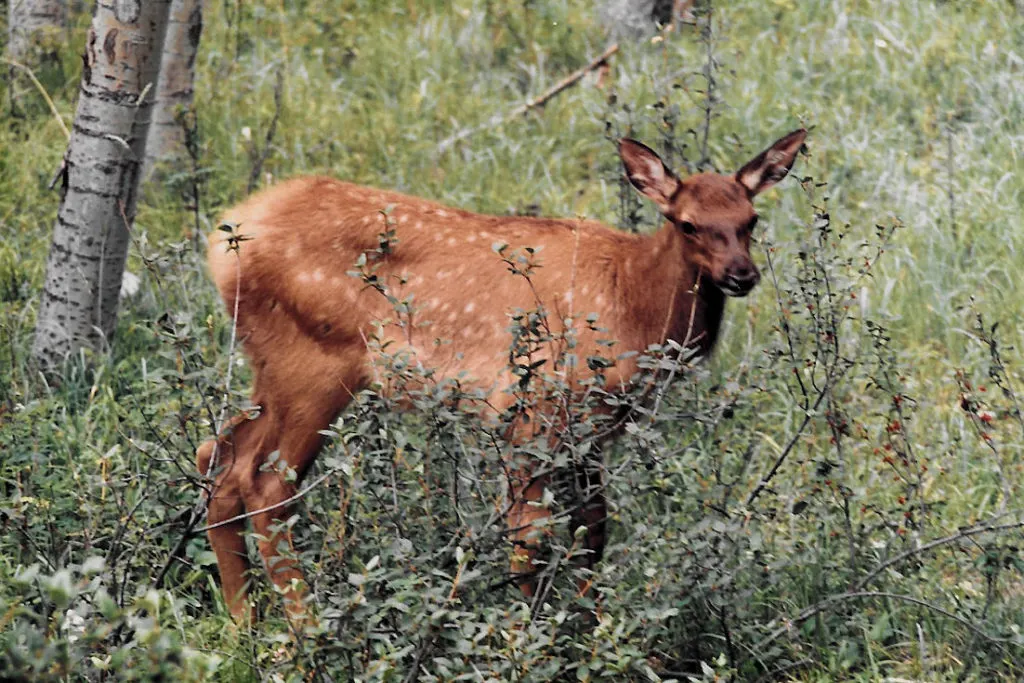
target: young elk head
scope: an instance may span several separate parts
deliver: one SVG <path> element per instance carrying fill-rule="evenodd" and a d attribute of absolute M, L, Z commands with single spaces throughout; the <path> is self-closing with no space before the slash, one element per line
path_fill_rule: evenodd
<path fill-rule="evenodd" d="M 705 172 L 680 181 L 651 148 L 630 139 L 622 139 L 618 147 L 630 182 L 638 191 L 653 201 L 666 219 L 682 233 L 690 263 L 706 276 L 726 295 L 742 298 L 760 281 L 760 274 L 749 253 L 751 236 L 758 218 L 752 203 L 753 198 L 785 177 L 792 166 L 807 134 L 803 128 L 785 136 L 730 176 Z"/>

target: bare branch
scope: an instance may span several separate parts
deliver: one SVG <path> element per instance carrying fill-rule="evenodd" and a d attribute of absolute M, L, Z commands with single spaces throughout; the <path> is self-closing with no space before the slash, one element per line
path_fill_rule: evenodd
<path fill-rule="evenodd" d="M 57 109 L 53 101 L 32 70 L 28 67 L 14 60 L 4 57 L 2 61 L 12 67 L 22 71 L 27 75 L 46 103 L 51 113 L 64 134 L 66 139 L 70 141 L 71 135 L 69 129 Z"/>
<path fill-rule="evenodd" d="M 944 545 L 948 545 L 957 541 L 988 532 L 997 532 L 1020 528 L 1024 527 L 1024 521 L 1020 521 L 998 525 L 990 525 L 994 520 L 1006 515 L 1001 515 L 979 526 L 961 528 L 957 533 L 934 540 L 903 552 L 878 565 L 856 584 L 855 590 L 861 590 L 877 577 L 881 572 L 890 567 L 914 556 Z"/>
<path fill-rule="evenodd" d="M 274 93 L 274 112 L 265 137 L 263 148 L 258 153 L 253 149 L 255 157 L 247 186 L 247 193 L 251 193 L 256 188 L 264 165 L 269 155 L 282 109 L 284 79 L 283 74 L 283 68 L 278 68 Z"/>
<path fill-rule="evenodd" d="M 589 63 L 571 74 L 535 98 L 513 109 L 505 114 L 497 114 L 484 124 L 464 129 L 442 141 L 438 146 L 437 150 L 442 153 L 446 151 L 454 144 L 483 130 L 493 128 L 543 105 L 557 95 L 577 83 L 589 73 L 603 66 L 619 49 L 618 43 L 613 43 L 604 52 Z"/>
<path fill-rule="evenodd" d="M 879 591 L 852 591 L 847 593 L 835 594 L 816 604 L 807 608 L 791 620 L 787 620 L 785 625 L 777 629 L 759 642 L 755 650 L 760 651 L 796 626 L 842 602 L 857 599 L 866 599 L 881 598 L 902 601 L 918 605 L 955 621 L 985 640 L 996 644 L 1014 642 L 1010 639 L 1000 638 L 989 635 L 978 625 L 944 608 L 917 597 L 901 594 Z"/>

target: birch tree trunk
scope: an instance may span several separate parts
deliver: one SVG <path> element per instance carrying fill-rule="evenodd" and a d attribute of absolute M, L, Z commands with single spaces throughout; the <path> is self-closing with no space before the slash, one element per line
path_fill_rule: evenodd
<path fill-rule="evenodd" d="M 33 355 L 45 368 L 52 369 L 81 347 L 104 349 L 115 328 L 118 299 L 129 242 L 129 229 L 134 217 L 140 165 L 143 157 L 171 0 L 99 0 L 87 38 L 79 100 L 66 160 L 63 191 L 48 258 L 44 291 L 37 320 Z"/>
<path fill-rule="evenodd" d="M 655 31 L 658 25 L 666 26 L 681 21 L 692 21 L 694 0 L 603 0 L 598 5 L 600 15 L 607 26 L 611 28 L 612 35 L 617 39 L 636 39 L 649 35 Z"/>
<path fill-rule="evenodd" d="M 11 59 L 29 66 L 35 66 L 43 59 L 55 57 L 58 47 L 63 39 L 67 18 L 67 0 L 8 0 L 8 53 Z"/>
<path fill-rule="evenodd" d="M 170 162 L 181 158 L 185 150 L 184 130 L 179 115 L 192 107 L 195 64 L 202 28 L 202 0 L 172 0 L 166 37 L 163 50 L 159 81 L 147 146 L 143 178 L 147 178 L 159 162 Z"/>
<path fill-rule="evenodd" d="M 8 38 L 6 53 L 9 59 L 34 71 L 43 82 L 62 80 L 59 49 L 65 39 L 67 22 L 67 0 L 7 0 Z M 12 112 L 18 111 L 21 100 L 18 71 L 12 64 L 7 68 L 9 100 Z"/>

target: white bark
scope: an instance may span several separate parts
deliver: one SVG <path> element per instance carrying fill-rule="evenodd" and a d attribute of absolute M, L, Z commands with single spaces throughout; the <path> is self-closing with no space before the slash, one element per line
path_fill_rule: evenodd
<path fill-rule="evenodd" d="M 8 0 L 8 54 L 11 59 L 27 65 L 34 65 L 41 60 L 55 56 L 57 48 L 62 41 L 67 19 L 67 0 Z"/>
<path fill-rule="evenodd" d="M 79 102 L 66 158 L 64 189 L 51 244 L 44 291 L 38 316 L 33 354 L 45 367 L 53 367 L 81 347 L 103 348 L 114 330 L 119 292 L 129 243 L 129 227 L 134 217 L 140 164 L 144 154 L 170 0 L 99 0 L 87 38 Z"/>
<path fill-rule="evenodd" d="M 159 82 L 146 151 L 144 178 L 148 176 L 157 163 L 171 161 L 181 158 L 185 150 L 184 132 L 179 116 L 192 107 L 195 64 L 202 28 L 202 0 L 172 0 L 169 20 L 161 64 Z"/>
<path fill-rule="evenodd" d="M 663 25 L 687 19 L 692 20 L 692 7 L 695 0 L 603 0 L 599 4 L 599 13 L 604 22 L 610 29 L 613 37 L 619 40 L 636 39 L 652 34 L 659 24 Z"/>

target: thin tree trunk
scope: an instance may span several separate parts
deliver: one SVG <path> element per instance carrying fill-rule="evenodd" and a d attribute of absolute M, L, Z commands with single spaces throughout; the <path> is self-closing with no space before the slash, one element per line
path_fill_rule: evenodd
<path fill-rule="evenodd" d="M 35 72 L 38 68 L 43 81 L 49 81 L 51 73 L 60 73 L 59 49 L 64 40 L 67 22 L 67 0 L 8 0 L 8 27 L 7 58 Z M 19 74 L 15 66 L 9 65 L 7 70 L 9 99 L 12 112 L 18 111 L 20 102 Z"/>
<path fill-rule="evenodd" d="M 620 40 L 635 39 L 652 34 L 659 25 L 663 26 L 693 20 L 693 8 L 694 0 L 603 0 L 597 4 L 602 21 L 611 29 L 612 36 Z"/>
<path fill-rule="evenodd" d="M 33 355 L 44 367 L 52 369 L 83 346 L 102 350 L 113 332 L 129 239 L 128 229 L 134 217 L 140 164 L 143 159 L 168 14 L 171 0 L 99 0 L 87 38 L 79 102 L 66 158 L 63 192 L 48 258 L 45 287 L 38 315 Z"/>
<path fill-rule="evenodd" d="M 62 41 L 67 19 L 67 0 L 8 0 L 8 53 L 10 58 L 28 66 L 34 66 L 42 59 L 54 57 Z"/>
<path fill-rule="evenodd" d="M 185 150 L 184 128 L 180 119 L 181 113 L 191 108 L 193 100 L 194 67 L 202 29 L 202 0 L 172 0 L 169 20 L 163 52 L 157 95 L 146 150 L 146 159 L 143 177 L 147 178 L 158 163 L 174 161 L 183 157 Z"/>

